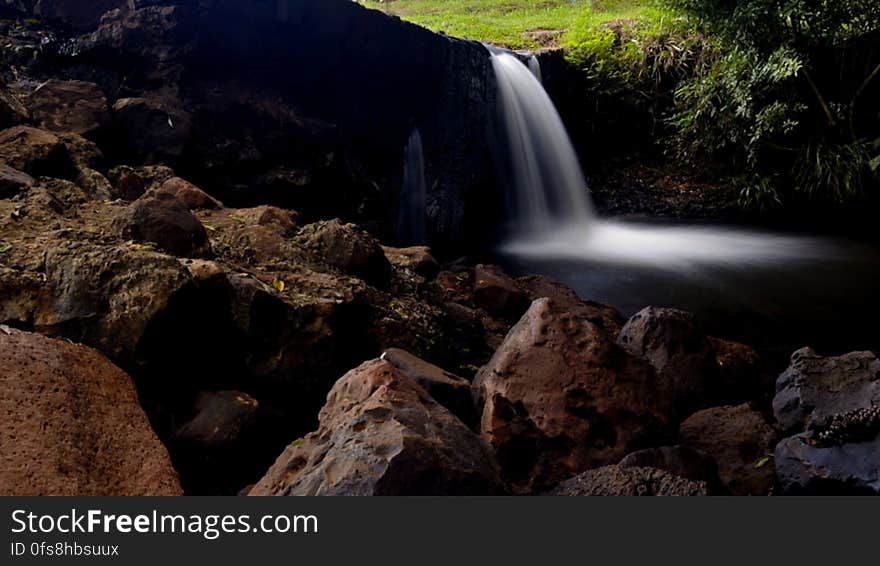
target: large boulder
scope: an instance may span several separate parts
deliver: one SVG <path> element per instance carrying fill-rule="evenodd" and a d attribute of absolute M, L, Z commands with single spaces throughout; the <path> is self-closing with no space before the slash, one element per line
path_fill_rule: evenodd
<path fill-rule="evenodd" d="M 367 362 L 343 376 L 333 387 L 321 412 L 319 429 L 289 446 L 248 495 L 473 495 L 498 493 L 501 487 L 498 467 L 490 448 L 453 415 L 435 401 L 411 379 L 386 360 Z"/>
<path fill-rule="evenodd" d="M 628 354 L 616 345 L 613 336 L 591 319 L 592 312 L 560 308 L 547 298 L 535 302 L 508 335 L 489 363 L 480 370 L 474 382 L 475 397 L 483 406 L 480 434 L 496 448 L 500 463 L 518 492 L 546 490 L 565 478 L 596 466 L 617 462 L 627 453 L 663 437 L 671 409 L 658 394 L 653 373 L 646 363 Z"/>
<path fill-rule="evenodd" d="M 202 224 L 174 194 L 162 191 L 155 191 L 146 194 L 128 206 L 113 222 L 121 237 L 139 242 L 156 244 L 161 248 L 173 254 L 183 257 L 203 258 L 212 256 L 211 247 L 206 230 Z"/>
<path fill-rule="evenodd" d="M 137 394 L 130 377 L 100 354 L 90 348 L 19 331 L 2 328 L 0 332 L 0 409 L 4 417 L 0 441 L 0 495 L 115 495 L 181 495 L 181 488 L 164 446 L 159 442 L 138 402 Z"/>
<path fill-rule="evenodd" d="M 705 483 L 682 478 L 656 468 L 638 467 L 607 466 L 585 472 L 564 482 L 547 494 L 555 496 L 704 496 L 709 494 Z"/>
<path fill-rule="evenodd" d="M 734 495 L 766 495 L 772 490 L 775 480 L 774 467 L 771 460 L 777 437 L 775 429 L 767 423 L 762 414 L 746 404 L 712 408 L 696 413 L 683 422 L 680 428 L 680 441 L 684 444 L 698 449 L 712 456 L 716 461 L 720 478 L 725 487 Z"/>
<path fill-rule="evenodd" d="M 17 126 L 0 132 L 0 163 L 4 163 L 11 167 L 35 176 L 46 176 L 65 177 L 72 171 L 73 165 L 63 140 L 58 136 L 47 131 L 25 126 Z"/>
<path fill-rule="evenodd" d="M 673 309 L 647 307 L 632 317 L 622 329 L 618 338 L 618 344 L 632 355 L 642 357 L 648 361 L 657 373 L 660 394 L 671 401 L 678 415 L 684 416 L 695 410 L 706 406 L 716 385 L 717 370 L 715 352 L 708 338 L 699 327 L 691 313 Z"/>
<path fill-rule="evenodd" d="M 33 120 L 46 130 L 60 132 L 70 132 L 83 135 L 93 133 L 107 126 L 110 120 L 108 104 L 104 94 L 96 84 L 82 81 L 64 81 L 52 79 L 42 84 L 30 96 L 29 103 Z"/>
<path fill-rule="evenodd" d="M 391 274 L 391 266 L 378 241 L 368 233 L 351 224 L 345 224 L 336 219 L 308 225 L 301 230 L 297 237 L 300 243 L 315 254 L 317 258 L 347 273 L 361 278 L 370 283 L 381 287 L 387 285 Z"/>
<path fill-rule="evenodd" d="M 795 352 L 792 356 L 790 365 L 779 377 L 776 384 L 776 395 L 773 401 L 774 414 L 780 426 L 787 431 L 801 431 L 814 424 L 821 423 L 838 414 L 880 405 L 880 360 L 873 352 L 854 352 L 836 357 L 821 357 L 808 347 Z"/>

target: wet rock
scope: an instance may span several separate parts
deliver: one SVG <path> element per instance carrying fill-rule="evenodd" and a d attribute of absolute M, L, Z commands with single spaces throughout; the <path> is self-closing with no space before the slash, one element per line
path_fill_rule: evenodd
<path fill-rule="evenodd" d="M 412 379 L 433 398 L 469 426 L 475 425 L 477 421 L 471 393 L 471 383 L 465 379 L 450 373 L 403 350 L 396 348 L 390 348 L 383 353 L 382 358 L 390 363 L 406 376 Z"/>
<path fill-rule="evenodd" d="M 872 352 L 854 352 L 838 357 L 821 357 L 808 347 L 793 353 L 789 367 L 779 377 L 776 384 L 776 395 L 773 401 L 774 416 L 785 431 L 801 431 L 814 424 L 822 423 L 837 414 L 880 405 L 880 361 Z"/>
<path fill-rule="evenodd" d="M 655 468 L 639 467 L 605 466 L 601 468 L 590 470 L 562 483 L 547 494 L 554 496 L 704 496 L 709 494 L 705 483 L 686 479 Z"/>
<path fill-rule="evenodd" d="M 164 446 L 159 442 L 139 404 L 135 389 L 129 376 L 96 351 L 86 347 L 27 333 L 0 329 L 0 411 L 4 416 L 4 424 L 0 433 L 0 492 L 4 495 L 138 495 L 181 495 L 181 488 Z"/>
<path fill-rule="evenodd" d="M 11 167 L 35 176 L 47 176 L 66 177 L 72 169 L 72 164 L 63 141 L 56 135 L 47 131 L 25 126 L 17 126 L 0 132 L 0 161 Z"/>
<path fill-rule="evenodd" d="M 170 442 L 173 460 L 180 471 L 187 492 L 193 494 L 235 493 L 243 486 L 258 479 L 284 447 L 285 442 L 279 438 L 280 418 L 256 399 L 246 393 L 235 391 L 201 392 L 195 403 L 195 416 L 175 432 Z"/>
<path fill-rule="evenodd" d="M 432 256 L 430 248 L 425 246 L 416 246 L 404 248 L 396 248 L 384 246 L 382 248 L 386 256 L 392 265 L 401 268 L 409 270 L 429 281 L 434 279 L 439 272 L 439 264 L 436 259 Z"/>
<path fill-rule="evenodd" d="M 515 280 L 505 274 L 500 267 L 489 265 L 477 265 L 474 270 L 474 289 L 473 294 L 475 303 L 492 314 L 499 316 L 508 316 L 519 317 L 528 307 L 529 303 L 525 296 L 519 288 Z"/>
<path fill-rule="evenodd" d="M 679 310 L 648 307 L 632 317 L 622 329 L 617 340 L 618 344 L 631 354 L 646 359 L 656 371 L 661 395 L 671 401 L 677 415 L 684 416 L 695 410 L 706 406 L 712 398 L 713 390 L 717 385 L 717 368 L 714 349 L 706 336 L 697 325 L 692 314 Z"/>
<path fill-rule="evenodd" d="M 386 360 L 367 362 L 343 376 L 332 389 L 321 412 L 319 429 L 289 446 L 248 495 L 469 495 L 498 493 L 501 489 L 498 467 L 490 448 L 454 416 L 428 396 L 426 392 Z"/>
<path fill-rule="evenodd" d="M 481 434 L 495 448 L 503 468 L 518 492 L 546 490 L 565 478 L 596 466 L 617 462 L 627 453 L 644 446 L 667 432 L 667 416 L 671 408 L 657 393 L 653 372 L 646 363 L 628 354 L 614 343 L 614 337 L 592 321 L 590 312 L 560 308 L 547 298 L 535 302 L 509 334 L 490 362 L 480 370 L 474 382 L 475 399 L 482 405 Z"/>
<path fill-rule="evenodd" d="M 747 404 L 712 408 L 696 413 L 683 422 L 680 428 L 680 440 L 683 444 L 702 450 L 715 459 L 721 481 L 733 495 L 767 495 L 771 490 L 775 482 L 774 466 L 770 461 L 777 438 L 777 433 L 758 411 L 754 410 Z"/>
<path fill-rule="evenodd" d="M 45 130 L 56 132 L 70 132 L 82 135 L 91 134 L 107 126 L 110 121 L 108 104 L 103 92 L 96 84 L 82 81 L 63 81 L 54 79 L 40 85 L 30 96 L 29 103 L 33 120 Z"/>
<path fill-rule="evenodd" d="M 351 224 L 344 224 L 337 219 L 308 225 L 302 228 L 297 237 L 298 241 L 325 262 L 347 273 L 357 276 L 374 285 L 382 287 L 387 286 L 391 273 L 391 266 L 377 240 L 366 232 Z"/>
<path fill-rule="evenodd" d="M 123 238 L 145 243 L 152 243 L 169 252 L 181 257 L 206 258 L 212 255 L 211 247 L 205 228 L 180 200 L 173 195 L 165 192 L 157 191 L 146 194 L 128 206 L 114 221 L 114 227 Z"/>
<path fill-rule="evenodd" d="M 29 175 L 23 172 L 8 166 L 0 162 L 0 198 L 12 198 L 21 192 L 34 184 L 34 179 Z"/>
<path fill-rule="evenodd" d="M 183 203 L 189 210 L 210 209 L 218 209 L 223 207 L 222 203 L 212 197 L 191 183 L 178 177 L 174 177 L 164 182 L 158 190 L 173 195 Z"/>
<path fill-rule="evenodd" d="M 726 492 L 721 483 L 718 473 L 718 468 L 714 459 L 706 453 L 691 447 L 682 445 L 676 446 L 644 449 L 627 455 L 618 465 L 622 468 L 652 468 L 661 470 L 682 478 L 704 483 L 710 494 L 720 494 Z"/>
<path fill-rule="evenodd" d="M 709 339 L 715 351 L 718 370 L 718 388 L 723 400 L 731 402 L 739 402 L 767 398 L 767 392 L 772 390 L 772 385 L 762 371 L 760 365 L 760 357 L 754 349 L 747 345 L 737 342 L 710 337 Z"/>
<path fill-rule="evenodd" d="M 190 137 L 190 117 L 186 112 L 178 108 L 175 103 L 149 98 L 125 98 L 117 101 L 113 106 L 114 119 L 122 133 L 129 153 L 135 157 L 149 161 L 158 161 L 164 158 L 175 158 L 181 155 Z"/>

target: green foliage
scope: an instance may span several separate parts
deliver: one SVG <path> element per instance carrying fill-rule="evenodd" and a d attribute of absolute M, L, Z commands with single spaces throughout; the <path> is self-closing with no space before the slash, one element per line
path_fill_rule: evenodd
<path fill-rule="evenodd" d="M 870 144 L 859 140 L 849 143 L 831 144 L 820 141 L 808 143 L 797 160 L 796 169 L 796 188 L 809 194 L 824 193 L 839 201 L 843 201 L 861 195 L 865 181 L 870 173 Z"/>

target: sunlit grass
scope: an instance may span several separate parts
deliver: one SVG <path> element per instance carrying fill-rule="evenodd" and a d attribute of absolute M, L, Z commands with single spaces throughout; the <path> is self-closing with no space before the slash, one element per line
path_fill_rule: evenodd
<path fill-rule="evenodd" d="M 360 0 L 363 5 L 396 15 L 406 20 L 449 35 L 477 40 L 515 48 L 532 48 L 564 45 L 570 33 L 583 33 L 586 29 L 599 27 L 609 21 L 643 17 L 652 18 L 659 14 L 652 0 L 407 0 L 397 0 L 382 2 L 375 0 Z M 532 32 L 557 32 L 538 34 Z"/>

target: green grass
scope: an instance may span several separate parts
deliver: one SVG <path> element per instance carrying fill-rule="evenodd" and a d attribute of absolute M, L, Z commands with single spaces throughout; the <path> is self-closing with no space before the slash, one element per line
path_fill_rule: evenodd
<path fill-rule="evenodd" d="M 517 49 L 532 49 L 541 47 L 562 46 L 613 20 L 644 18 L 654 21 L 667 13 L 655 7 L 653 0 L 409 0 L 378 1 L 374 0 L 359 0 L 365 6 L 384 11 L 435 31 Z M 556 32 L 537 34 L 533 32 Z"/>

